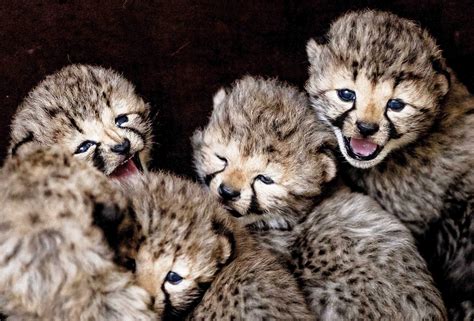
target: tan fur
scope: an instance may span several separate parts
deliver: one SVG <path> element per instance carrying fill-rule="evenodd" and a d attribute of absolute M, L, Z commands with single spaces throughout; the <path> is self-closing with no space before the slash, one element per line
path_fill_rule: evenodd
<path fill-rule="evenodd" d="M 474 194 L 474 98 L 460 82 L 447 66 L 440 50 L 429 33 L 410 21 L 385 12 L 372 11 L 350 12 L 339 18 L 332 24 L 327 36 L 327 44 L 318 44 L 311 39 L 307 46 L 310 65 L 310 75 L 306 88 L 319 118 L 332 126 L 344 158 L 354 168 L 347 168 L 346 172 L 351 184 L 377 200 L 385 209 L 399 218 L 414 234 L 448 305 L 457 319 L 468 319 L 474 312 L 471 308 L 470 312 L 463 307 L 471 307 L 474 295 L 474 221 L 472 214 Z M 353 157 L 344 137 L 362 138 L 356 121 L 368 121 L 379 125 L 381 129 L 366 138 L 378 144 L 381 152 L 372 160 L 361 160 Z M 356 102 L 343 102 L 335 91 L 343 88 L 353 90 L 356 94 Z M 388 99 L 403 99 L 407 104 L 402 110 L 394 111 L 387 107 Z"/>
<path fill-rule="evenodd" d="M 263 222 L 276 226 L 291 226 L 300 219 L 313 202 L 313 198 L 321 193 L 320 186 L 334 178 L 336 168 L 330 156 L 317 151 L 328 147 L 323 144 L 324 134 L 317 136 L 313 135 L 321 125 L 313 121 L 314 115 L 307 102 L 305 95 L 288 86 L 279 83 L 275 80 L 266 80 L 250 77 L 246 77 L 236 83 L 232 91 L 225 95 L 222 89 L 216 96 L 214 110 L 208 126 L 201 131 L 196 131 L 192 139 L 194 150 L 194 163 L 200 180 L 208 185 L 210 192 L 218 196 L 218 189 L 221 184 L 232 187 L 240 192 L 240 197 L 234 201 L 224 202 L 226 206 L 235 209 L 234 214 L 240 216 L 247 224 Z M 261 216 L 251 212 L 252 199 L 256 195 Z M 266 175 L 278 184 L 267 185 L 257 179 L 258 175 Z M 270 121 L 265 120 L 270 113 L 274 116 Z M 299 127 L 309 128 L 305 133 Z M 223 161 L 218 157 L 227 159 L 227 163 Z M 328 166 L 317 166 L 325 163 Z"/>
<path fill-rule="evenodd" d="M 125 188 L 133 201 L 133 205 L 141 232 L 131 240 L 127 237 L 122 238 L 121 253 L 125 260 L 135 259 L 137 281 L 154 297 L 154 309 L 163 320 L 174 320 L 178 318 L 216 320 L 265 320 L 270 319 L 307 320 L 311 319 L 303 297 L 291 275 L 268 253 L 257 246 L 244 229 L 237 224 L 216 201 L 195 184 L 173 176 L 161 173 L 150 173 L 139 179 L 129 180 Z M 174 284 L 165 278 L 172 271 L 183 277 L 181 282 Z"/>
<path fill-rule="evenodd" d="M 32 150 L 10 158 L 0 172 L 0 196 L 2 206 L 0 212 L 0 309 L 12 320 L 154 320 L 154 315 L 148 308 L 150 299 L 146 292 L 132 283 L 131 275 L 120 269 L 113 263 L 113 253 L 107 244 L 102 227 L 112 234 L 128 228 L 130 221 L 127 212 L 127 203 L 121 193 L 110 185 L 109 181 L 99 172 L 87 164 L 77 160 L 55 149 Z"/>
<path fill-rule="evenodd" d="M 133 85 L 116 72 L 96 66 L 82 65 L 70 65 L 51 75 L 37 85 L 19 107 L 13 119 L 11 134 L 10 154 L 32 146 L 59 146 L 76 157 L 88 161 L 107 174 L 111 174 L 115 169 L 136 154 L 139 155 L 141 163 L 145 166 L 149 160 L 149 155 L 151 147 L 151 123 L 149 119 L 149 107 L 135 92 Z M 122 144 L 125 140 L 129 140 L 130 146 L 129 151 L 121 152 L 113 151 L 114 146 Z M 95 142 L 88 150 L 82 153 L 76 153 L 78 147 L 85 141 Z M 116 124 L 117 116 L 127 115 L 128 121 L 119 126 Z"/>
<path fill-rule="evenodd" d="M 235 167 L 246 173 L 269 175 L 275 182 L 254 187 L 256 203 L 262 204 L 263 213 L 252 209 L 241 212 L 239 202 L 225 202 L 231 213 L 237 212 L 244 215 L 238 220 L 250 230 L 260 243 L 286 258 L 317 319 L 328 320 L 446 320 L 446 313 L 443 303 L 423 260 L 417 252 L 409 231 L 394 217 L 385 211 L 369 197 L 352 192 L 335 179 L 336 163 L 333 151 L 337 145 L 328 128 L 317 121 L 304 95 L 293 88 L 273 80 L 247 77 L 236 82 L 225 97 L 220 93 L 208 126 L 194 135 L 193 142 L 195 149 L 195 165 L 199 176 L 208 184 L 212 195 L 220 196 L 213 181 L 223 182 Z M 218 164 L 215 154 L 228 158 L 227 162 Z M 286 130 L 292 135 L 277 135 Z M 267 145 L 274 146 L 274 152 Z"/>

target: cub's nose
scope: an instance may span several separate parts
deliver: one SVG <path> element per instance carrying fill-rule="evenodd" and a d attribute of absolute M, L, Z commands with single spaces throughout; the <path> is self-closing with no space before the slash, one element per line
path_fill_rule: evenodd
<path fill-rule="evenodd" d="M 126 137 L 125 139 L 122 143 L 112 146 L 111 150 L 116 153 L 118 154 L 125 155 L 129 153 L 130 149 L 130 142 Z"/>
<path fill-rule="evenodd" d="M 357 120 L 356 124 L 359 131 L 363 136 L 369 136 L 375 134 L 379 129 L 379 125 L 375 123 L 360 122 L 358 121 Z"/>
<path fill-rule="evenodd" d="M 221 185 L 218 188 L 218 192 L 221 197 L 226 201 L 235 200 L 240 197 L 240 191 L 233 190 L 233 189 L 223 184 L 219 184 Z"/>

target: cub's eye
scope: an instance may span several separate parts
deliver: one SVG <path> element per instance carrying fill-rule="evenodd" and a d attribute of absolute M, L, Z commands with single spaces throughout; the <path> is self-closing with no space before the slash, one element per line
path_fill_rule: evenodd
<path fill-rule="evenodd" d="M 79 145 L 74 153 L 75 154 L 80 154 L 85 152 L 91 147 L 96 144 L 95 142 L 88 140 L 86 140 Z"/>
<path fill-rule="evenodd" d="M 119 115 L 119 116 L 115 118 L 115 124 L 119 127 L 120 127 L 125 123 L 129 121 L 129 119 L 127 115 Z"/>
<path fill-rule="evenodd" d="M 218 159 L 222 161 L 227 165 L 228 162 L 226 158 L 218 155 L 219 154 L 215 154 L 215 155 Z"/>
<path fill-rule="evenodd" d="M 338 95 L 341 100 L 347 102 L 353 101 L 356 99 L 356 95 L 354 91 L 347 89 L 340 89 L 336 91 Z"/>
<path fill-rule="evenodd" d="M 172 271 L 168 272 L 168 273 L 166 277 L 166 281 L 174 285 L 176 285 L 180 283 L 183 279 L 180 275 Z"/>
<path fill-rule="evenodd" d="M 399 111 L 403 109 L 406 105 L 406 103 L 399 99 L 390 99 L 387 103 L 387 108 L 388 108 L 394 111 Z"/>
<path fill-rule="evenodd" d="M 257 179 L 264 183 L 264 184 L 271 185 L 269 184 L 274 184 L 274 182 L 270 177 L 262 175 L 259 175 L 255 178 Z"/>

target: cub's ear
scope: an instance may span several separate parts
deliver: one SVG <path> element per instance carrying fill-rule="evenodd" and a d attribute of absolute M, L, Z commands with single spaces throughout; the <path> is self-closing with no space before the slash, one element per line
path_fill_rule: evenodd
<path fill-rule="evenodd" d="M 217 220 L 212 220 L 212 228 L 217 235 L 218 239 L 219 247 L 219 251 L 218 260 L 220 265 L 223 266 L 227 265 L 234 258 L 236 249 L 236 243 L 234 235 L 230 229 L 226 226 L 224 222 Z"/>
<path fill-rule="evenodd" d="M 196 154 L 196 150 L 202 145 L 203 141 L 203 137 L 204 135 L 202 130 L 200 129 L 196 129 L 191 138 L 191 145 L 193 149 L 193 150 Z"/>
<path fill-rule="evenodd" d="M 323 45 L 318 44 L 315 39 L 310 39 L 307 43 L 306 47 L 307 55 L 310 61 L 310 62 L 315 59 L 321 54 L 323 47 Z"/>
<path fill-rule="evenodd" d="M 215 108 L 221 104 L 224 100 L 227 94 L 224 88 L 220 88 L 217 92 L 213 97 L 213 107 Z"/>
<path fill-rule="evenodd" d="M 330 156 L 326 154 L 322 154 L 320 159 L 321 159 L 322 166 L 324 175 L 324 180 L 326 183 L 329 182 L 335 178 L 337 173 L 337 168 L 336 161 Z"/>

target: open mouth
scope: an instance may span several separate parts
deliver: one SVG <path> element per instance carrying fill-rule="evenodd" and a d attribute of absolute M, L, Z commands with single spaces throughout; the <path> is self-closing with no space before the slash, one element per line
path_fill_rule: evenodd
<path fill-rule="evenodd" d="M 349 137 L 344 136 L 344 140 L 346 149 L 349 155 L 353 158 L 359 160 L 371 160 L 375 158 L 379 153 L 383 147 L 376 144 L 368 139 L 364 139 Z"/>
<path fill-rule="evenodd" d="M 134 155 L 126 160 L 114 169 L 114 170 L 109 176 L 114 178 L 118 178 L 119 179 L 129 177 L 129 176 L 137 174 L 139 172 L 143 172 L 143 168 L 137 152 Z"/>

